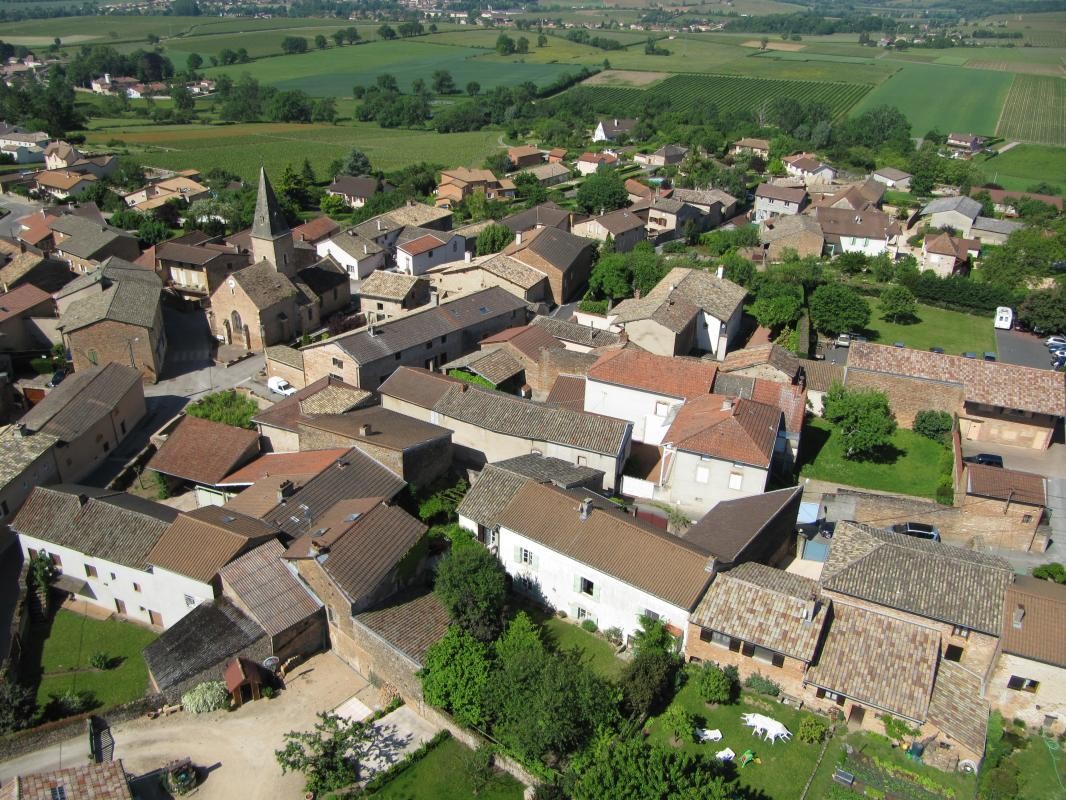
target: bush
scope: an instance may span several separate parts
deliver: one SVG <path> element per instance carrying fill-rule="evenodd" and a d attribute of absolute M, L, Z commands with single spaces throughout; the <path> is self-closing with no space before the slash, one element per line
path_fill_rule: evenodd
<path fill-rule="evenodd" d="M 1066 568 L 1060 562 L 1053 562 L 1035 567 L 1032 571 L 1032 575 L 1036 578 L 1053 581 L 1059 584 L 1066 584 Z"/>
<path fill-rule="evenodd" d="M 273 699 L 277 693 L 273 686 L 266 686 L 261 689 L 261 697 L 268 699 Z"/>
<path fill-rule="evenodd" d="M 664 704 L 673 686 L 678 666 L 678 658 L 672 653 L 652 650 L 639 653 L 628 663 L 623 671 L 620 683 L 625 702 L 631 712 L 638 715 L 649 713 Z"/>
<path fill-rule="evenodd" d="M 591 619 L 587 618 L 580 623 L 580 627 L 584 630 L 590 633 L 595 633 L 598 629 L 596 622 Z"/>
<path fill-rule="evenodd" d="M 915 416 L 913 426 L 915 432 L 927 438 L 946 444 L 953 426 L 953 418 L 949 412 L 936 410 L 921 410 Z"/>
<path fill-rule="evenodd" d="M 673 705 L 661 716 L 660 721 L 664 728 L 668 732 L 676 739 L 681 742 L 694 741 L 695 723 L 693 716 L 681 705 Z"/>
<path fill-rule="evenodd" d="M 97 651 L 92 654 L 89 659 L 89 663 L 94 669 L 105 670 L 110 669 L 111 659 L 105 652 Z"/>
<path fill-rule="evenodd" d="M 617 646 L 621 644 L 623 640 L 622 632 L 620 628 L 616 627 L 612 627 L 605 630 L 603 634 L 608 641 Z"/>
<path fill-rule="evenodd" d="M 797 737 L 800 741 L 811 744 L 817 744 L 823 742 L 828 729 L 828 725 L 827 721 L 819 717 L 813 716 L 807 716 L 801 722 L 797 731 Z"/>
<path fill-rule="evenodd" d="M 0 675 L 0 734 L 5 734 L 27 727 L 31 722 L 36 712 L 35 691 L 11 679 L 6 675 Z"/>
<path fill-rule="evenodd" d="M 703 666 L 697 679 L 697 686 L 700 696 L 709 703 L 730 703 L 734 701 L 737 687 L 735 679 L 719 666 L 708 662 Z"/>
<path fill-rule="evenodd" d="M 209 394 L 185 407 L 185 414 L 241 428 L 255 428 L 251 420 L 259 411 L 259 406 L 254 400 L 231 389 Z"/>
<path fill-rule="evenodd" d="M 185 710 L 193 714 L 206 713 L 227 708 L 229 704 L 230 697 L 225 685 L 222 681 L 208 681 L 198 685 L 182 696 L 182 704 Z"/>
<path fill-rule="evenodd" d="M 749 676 L 744 683 L 745 687 L 757 693 L 774 697 L 779 696 L 781 690 L 779 685 L 770 679 L 765 677 L 758 673 Z"/>

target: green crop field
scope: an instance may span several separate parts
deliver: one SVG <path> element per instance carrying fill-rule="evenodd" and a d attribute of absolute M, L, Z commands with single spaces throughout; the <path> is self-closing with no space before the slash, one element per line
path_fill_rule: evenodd
<path fill-rule="evenodd" d="M 997 122 L 1012 80 L 1011 74 L 987 70 L 972 70 L 954 66 L 928 64 L 900 63 L 901 69 L 889 79 L 872 90 L 854 108 L 854 114 L 882 105 L 896 106 L 909 118 L 916 136 L 935 128 L 943 131 L 967 131 L 991 136 L 996 130 Z"/>
<path fill-rule="evenodd" d="M 780 97 L 794 98 L 802 102 L 824 102 L 837 115 L 846 113 L 871 87 L 859 84 L 842 84 L 749 78 L 727 76 L 675 75 L 646 90 L 600 86 L 583 87 L 584 91 L 594 92 L 596 108 L 613 107 L 619 113 L 635 112 L 648 92 L 669 97 L 674 110 L 687 110 L 695 107 L 713 104 L 722 112 L 746 108 L 754 108 Z"/>
<path fill-rule="evenodd" d="M 1014 79 L 996 131 L 999 136 L 1046 144 L 1066 145 L 1066 79 L 1055 77 L 1027 75 L 1016 75 Z"/>
<path fill-rule="evenodd" d="M 980 157 L 974 162 L 981 171 L 985 181 L 994 182 L 1009 190 L 1024 191 L 1037 183 L 1048 182 L 1059 187 L 1060 191 L 1066 192 L 1066 148 L 1026 144 L 1022 144 L 989 158 Z"/>
<path fill-rule="evenodd" d="M 173 169 L 192 168 L 206 171 L 219 166 L 248 180 L 253 178 L 262 164 L 277 172 L 287 163 L 299 163 L 305 156 L 319 173 L 323 173 L 332 160 L 343 157 L 354 147 L 362 148 L 376 168 L 388 171 L 421 161 L 450 166 L 479 165 L 487 154 L 498 146 L 499 131 L 441 134 L 430 131 L 395 130 L 383 129 L 372 123 L 358 123 L 333 126 L 316 124 L 269 123 L 262 124 L 167 126 L 116 128 L 92 131 L 88 135 L 88 145 L 130 151 L 141 163 Z"/>
<path fill-rule="evenodd" d="M 1066 12 L 1059 11 L 1030 14 L 1017 14 L 994 16 L 979 22 L 982 26 L 1005 23 L 1004 29 L 1008 31 L 1022 32 L 1025 42 L 1037 47 L 1066 47 Z"/>

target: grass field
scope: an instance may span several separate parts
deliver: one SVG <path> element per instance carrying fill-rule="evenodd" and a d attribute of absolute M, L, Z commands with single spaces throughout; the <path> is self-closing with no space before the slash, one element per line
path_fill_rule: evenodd
<path fill-rule="evenodd" d="M 263 164 L 273 173 L 288 163 L 299 164 L 306 156 L 317 171 L 323 172 L 332 160 L 343 157 L 355 146 L 367 154 L 375 168 L 388 171 L 421 161 L 451 166 L 480 164 L 488 153 L 498 146 L 499 131 L 441 134 L 430 131 L 394 130 L 383 129 L 372 123 L 352 123 L 333 126 L 317 124 L 270 123 L 266 124 L 132 127 L 92 131 L 87 138 L 90 144 L 101 147 L 112 141 L 121 142 L 145 164 L 173 169 L 194 168 L 205 171 L 218 166 L 251 180 Z"/>
<path fill-rule="evenodd" d="M 46 706 L 51 695 L 60 695 L 67 691 L 91 692 L 99 707 L 106 708 L 133 700 L 144 694 L 148 681 L 147 668 L 141 656 L 141 650 L 157 637 L 155 633 L 131 623 L 113 620 L 102 621 L 90 619 L 61 609 L 55 617 L 47 637 L 43 642 L 31 634 L 25 663 L 32 665 L 35 661 L 40 664 L 40 679 L 37 690 L 37 701 L 42 708 Z M 112 669 L 101 671 L 89 668 L 89 659 L 94 652 L 103 652 L 120 663 Z"/>
<path fill-rule="evenodd" d="M 1066 79 L 1054 77 L 1027 75 L 1016 75 L 1013 80 L 996 132 L 1000 136 L 1045 144 L 1066 145 Z"/>
<path fill-rule="evenodd" d="M 1066 191 L 1066 149 L 1039 145 L 1024 144 L 1016 146 L 1005 152 L 992 157 L 974 162 L 980 169 L 985 180 L 997 183 L 1009 190 L 1024 191 L 1034 184 L 1045 181 L 1059 186 L 1061 191 Z"/>
<path fill-rule="evenodd" d="M 560 650 L 579 650 L 588 661 L 591 668 L 602 676 L 614 680 L 619 677 L 625 663 L 615 655 L 614 649 L 605 639 L 584 630 L 577 624 L 551 616 L 543 622 L 542 626 L 551 642 Z"/>
<path fill-rule="evenodd" d="M 815 416 L 807 421 L 800 455 L 801 477 L 870 489 L 900 493 L 922 497 L 934 498 L 939 475 L 940 460 L 945 450 L 943 446 L 910 430 L 898 429 L 893 436 L 894 458 L 878 462 L 849 460 L 844 458 L 839 436 L 835 435 L 835 426 Z"/>
<path fill-rule="evenodd" d="M 464 759 L 469 753 L 469 749 L 454 739 L 449 738 L 434 747 L 418 762 L 403 770 L 370 796 L 384 800 L 470 800 L 475 797 L 473 785 L 466 770 Z M 480 800 L 522 800 L 524 787 L 516 780 L 506 773 L 497 773 L 487 786 L 483 787 L 476 796 Z"/>
<path fill-rule="evenodd" d="M 913 349 L 926 350 L 934 346 L 943 347 L 947 353 L 958 354 L 971 351 L 981 353 L 997 350 L 991 318 L 942 309 L 919 303 L 916 323 L 906 325 L 888 322 L 882 318 L 877 303 L 871 302 L 873 312 L 866 332 L 871 340 L 884 344 L 900 342 Z"/>
<path fill-rule="evenodd" d="M 899 71 L 867 94 L 855 107 L 853 113 L 858 113 L 880 105 L 897 106 L 911 120 L 913 133 L 919 135 L 936 128 L 942 131 L 965 131 L 987 135 L 993 135 L 1012 80 L 1011 74 L 985 70 L 972 70 L 959 67 L 928 64 L 902 63 Z"/>

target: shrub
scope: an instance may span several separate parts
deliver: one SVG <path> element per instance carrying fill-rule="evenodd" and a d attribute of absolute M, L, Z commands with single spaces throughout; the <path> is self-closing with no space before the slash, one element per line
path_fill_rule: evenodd
<path fill-rule="evenodd" d="M 749 676 L 744 683 L 745 687 L 757 693 L 777 697 L 780 693 L 780 686 L 772 680 L 763 676 L 759 672 Z"/>
<path fill-rule="evenodd" d="M 736 683 L 727 672 L 715 664 L 706 662 L 700 671 L 697 687 L 700 695 L 704 700 L 710 703 L 732 703 L 736 693 Z"/>
<path fill-rule="evenodd" d="M 615 627 L 607 628 L 603 633 L 605 638 L 614 645 L 620 645 L 623 639 L 621 628 Z"/>
<path fill-rule="evenodd" d="M 205 713 L 226 708 L 229 704 L 230 697 L 225 685 L 222 681 L 209 681 L 201 683 L 182 696 L 182 704 L 185 710 L 193 714 Z"/>
<path fill-rule="evenodd" d="M 96 700 L 92 692 L 79 692 L 68 690 L 61 695 L 52 694 L 45 710 L 45 717 L 54 719 L 81 714 L 96 705 Z"/>
<path fill-rule="evenodd" d="M 101 670 L 106 670 L 110 668 L 111 659 L 106 652 L 98 651 L 92 654 L 89 659 L 89 663 L 93 668 Z"/>
<path fill-rule="evenodd" d="M 797 737 L 800 741 L 811 744 L 821 743 L 824 739 L 828 729 L 828 724 L 825 720 L 815 716 L 808 716 L 802 720 L 797 731 Z"/>
<path fill-rule="evenodd" d="M 273 699 L 277 693 L 273 686 L 266 686 L 261 689 L 261 697 L 268 699 Z"/>
<path fill-rule="evenodd" d="M 660 721 L 664 728 L 668 732 L 676 739 L 681 742 L 691 741 L 694 739 L 695 721 L 691 714 L 680 705 L 673 705 L 661 716 Z"/>
<path fill-rule="evenodd" d="M 913 430 L 924 437 L 946 444 L 953 426 L 952 415 L 945 411 L 927 409 L 917 412 L 914 419 Z"/>
<path fill-rule="evenodd" d="M 595 621 L 591 619 L 587 618 L 580 623 L 580 627 L 587 632 L 591 633 L 595 633 L 598 631 L 598 627 Z"/>
<path fill-rule="evenodd" d="M 678 658 L 672 653 L 652 650 L 639 653 L 625 666 L 620 683 L 625 703 L 634 714 L 645 714 L 662 705 L 673 685 L 678 665 Z"/>
<path fill-rule="evenodd" d="M 1066 568 L 1060 562 L 1053 562 L 1035 567 L 1032 571 L 1032 576 L 1041 579 L 1050 580 L 1060 584 L 1066 584 Z"/>
<path fill-rule="evenodd" d="M 898 718 L 886 713 L 880 716 L 880 719 L 884 725 L 885 733 L 889 738 L 901 744 L 908 737 L 912 737 L 916 736 L 920 733 L 919 729 L 908 724 L 905 720 Z"/>
<path fill-rule="evenodd" d="M 5 734 L 27 727 L 31 722 L 36 712 L 36 695 L 34 691 L 13 680 L 8 675 L 0 675 L 0 734 Z"/>
<path fill-rule="evenodd" d="M 486 743 L 482 743 L 475 749 L 465 751 L 460 759 L 463 772 L 468 776 L 472 792 L 476 796 L 489 784 L 493 775 L 493 762 L 494 752 L 492 746 Z"/>

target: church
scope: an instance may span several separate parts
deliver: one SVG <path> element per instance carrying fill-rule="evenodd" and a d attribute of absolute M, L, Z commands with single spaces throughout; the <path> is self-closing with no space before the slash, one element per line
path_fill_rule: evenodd
<path fill-rule="evenodd" d="M 330 315 L 347 307 L 351 299 L 349 279 L 345 271 L 330 257 L 320 258 L 313 248 L 296 242 L 264 170 L 260 169 L 257 201 L 250 233 L 251 265 L 230 274 L 212 294 L 209 315 L 212 331 L 220 341 L 260 352 L 270 345 L 291 342 L 304 334 L 319 330 Z"/>

